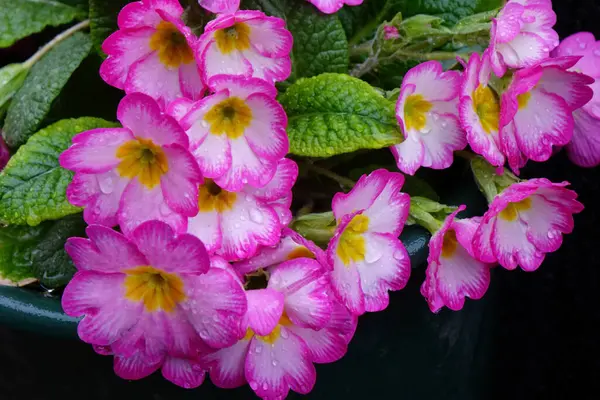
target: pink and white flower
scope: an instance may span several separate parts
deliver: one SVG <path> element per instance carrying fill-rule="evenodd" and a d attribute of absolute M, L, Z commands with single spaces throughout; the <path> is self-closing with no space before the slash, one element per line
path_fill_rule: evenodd
<path fill-rule="evenodd" d="M 276 17 L 269 17 L 259 11 L 238 11 L 232 14 L 224 14 L 209 22 L 198 42 L 196 54 L 204 80 L 212 89 L 212 78 L 218 75 L 236 75 L 248 78 L 253 77 L 262 79 L 270 83 L 287 79 L 291 72 L 291 63 L 290 54 L 293 40 L 290 32 L 285 29 L 285 21 Z"/>
<path fill-rule="evenodd" d="M 189 136 L 190 150 L 196 159 L 204 176 L 213 179 L 222 188 L 229 191 L 239 191 L 247 185 L 258 187 L 265 186 L 273 177 L 277 168 L 277 163 L 288 153 L 289 143 L 286 131 L 287 117 L 282 107 L 275 99 L 277 92 L 275 87 L 259 79 L 246 79 L 239 77 L 221 75 L 213 78 L 212 82 L 215 93 L 197 102 L 179 122 Z"/>
<path fill-rule="evenodd" d="M 552 9 L 551 1 L 529 0 L 510 0 L 499 13 L 497 17 L 492 21 L 490 48 L 491 63 L 495 74 L 500 77 L 505 74 L 507 67 L 514 68 L 530 67 L 549 57 L 550 53 L 559 43 L 558 34 L 552 29 L 556 22 L 556 15 Z"/>
<path fill-rule="evenodd" d="M 236 12 L 239 8 L 240 4 L 240 0 L 199 0 L 199 4 L 205 9 L 215 14 L 230 14 Z"/>
<path fill-rule="evenodd" d="M 428 265 L 426 272 L 426 279 L 421 288 L 421 294 L 426 298 L 432 312 L 437 312 L 445 306 L 455 311 L 462 309 L 466 297 L 473 299 L 481 299 L 489 287 L 490 279 L 490 265 L 476 259 L 472 247 L 472 240 L 482 218 L 456 219 L 456 215 L 466 208 L 462 206 L 448 216 L 440 228 L 432 237 L 429 243 Z"/>
<path fill-rule="evenodd" d="M 400 170 L 411 175 L 421 166 L 437 169 L 446 169 L 453 163 L 453 151 L 465 149 L 467 142 L 465 133 L 460 125 L 458 117 L 458 103 L 462 80 L 460 73 L 456 71 L 450 71 L 444 72 L 441 63 L 437 61 L 430 61 L 418 65 L 407 72 L 404 77 L 396 108 L 396 116 L 404 134 L 405 140 L 401 143 L 391 148 Z"/>
<path fill-rule="evenodd" d="M 326 14 L 331 14 L 336 12 L 341 9 L 345 5 L 352 6 L 356 6 L 362 4 L 364 0 L 307 0 L 312 4 L 316 6 L 320 11 Z"/>
<path fill-rule="evenodd" d="M 585 74 L 595 79 L 594 83 L 590 85 L 594 93 L 592 99 L 580 109 L 573 112 L 574 124 L 572 141 L 566 146 L 568 157 L 576 164 L 583 167 L 593 167 L 600 164 L 600 41 L 596 41 L 593 34 L 586 32 L 581 32 L 570 36 L 562 41 L 560 45 L 554 50 L 554 55 L 559 57 L 566 56 L 581 56 L 578 62 L 568 70 Z"/>
<path fill-rule="evenodd" d="M 67 197 L 70 203 L 84 208 L 84 219 L 89 224 L 99 224 L 112 227 L 118 224 L 125 233 L 131 232 L 142 222 L 153 219 L 168 222 L 178 233 L 186 230 L 188 217 L 197 215 L 198 186 L 202 179 L 195 160 L 188 150 L 188 139 L 185 133 L 172 117 L 162 114 L 158 105 L 153 99 L 140 93 L 125 96 L 119 105 L 117 116 L 124 128 L 106 128 L 90 130 L 75 136 L 71 147 L 61 154 L 59 160 L 62 167 L 76 172 L 75 177 L 67 189 Z"/>
<path fill-rule="evenodd" d="M 583 205 L 576 200 L 577 195 L 574 191 L 566 189 L 568 182 L 553 183 L 543 177 L 513 184 L 495 197 L 482 219 L 473 239 L 473 251 L 477 259 L 487 263 L 498 263 L 506 269 L 514 270 L 519 264 L 524 271 L 534 271 L 540 266 L 546 254 L 557 250 L 562 245 L 562 235 L 571 232 L 574 225 L 573 214 L 583 211 Z"/>
<path fill-rule="evenodd" d="M 292 195 L 291 189 L 298 175 L 297 165 L 291 160 L 282 158 L 277 165 L 275 175 L 267 185 L 261 188 L 254 188 L 247 185 L 239 192 L 231 192 L 223 189 L 210 179 L 206 179 L 199 189 L 198 214 L 188 220 L 188 233 L 192 234 L 201 239 L 211 254 L 218 254 L 230 261 L 240 260 L 253 256 L 259 246 L 274 246 L 279 240 L 282 228 L 290 222 L 291 218 L 290 206 Z"/>
<path fill-rule="evenodd" d="M 357 320 L 341 305 L 328 297 L 329 283 L 327 273 L 317 261 L 306 258 L 298 258 L 280 263 L 277 267 L 269 269 L 267 287 L 263 289 L 247 290 L 248 312 L 244 320 L 246 335 L 234 345 L 203 356 L 200 361 L 209 371 L 212 382 L 218 387 L 231 388 L 240 386 L 248 382 L 253 391 L 263 399 L 285 398 L 290 390 L 303 394 L 310 392 L 316 380 L 316 373 L 313 363 L 329 363 L 337 360 L 345 354 L 348 344 L 354 333 Z"/>
<path fill-rule="evenodd" d="M 400 173 L 392 173 L 382 169 L 361 177 L 349 194 L 336 193 L 332 203 L 333 212 L 338 222 L 335 234 L 327 249 L 329 262 L 332 267 L 332 289 L 342 303 L 355 315 L 361 315 L 366 311 L 373 312 L 385 309 L 389 301 L 388 290 L 400 290 L 405 286 L 410 275 L 410 261 L 407 251 L 398 238 L 407 219 L 410 206 L 409 195 L 400 192 L 405 179 Z"/>
<path fill-rule="evenodd" d="M 162 107 L 179 97 L 186 97 L 196 100 L 201 98 L 205 89 L 198 66 L 194 58 L 193 50 L 196 45 L 197 39 L 181 19 L 183 9 L 177 0 L 142 0 L 130 3 L 121 10 L 118 17 L 119 30 L 108 37 L 102 45 L 102 49 L 108 56 L 100 68 L 100 75 L 109 84 L 130 93 L 138 92 L 146 94 L 157 100 Z"/>
<path fill-rule="evenodd" d="M 498 167 L 503 166 L 505 162 L 505 158 L 500 146 L 499 129 L 500 107 L 499 96 L 488 83 L 490 78 L 491 70 L 489 59 L 489 51 L 486 50 L 481 58 L 476 52 L 472 54 L 466 67 L 459 105 L 460 122 L 466 133 L 467 140 L 473 151 L 481 155 L 491 164 Z"/>
<path fill-rule="evenodd" d="M 595 81 L 586 75 L 575 72 L 567 71 L 578 61 L 578 57 L 562 57 L 546 60 L 532 67 L 516 71 L 510 85 L 502 95 L 499 125 L 503 152 L 507 156 L 510 167 L 517 173 L 528 158 L 537 161 L 547 161 L 553 153 L 553 146 L 563 146 L 570 142 L 573 134 L 573 111 L 579 109 L 592 98 L 593 92 L 589 85 Z"/>
<path fill-rule="evenodd" d="M 211 268 L 207 252 L 199 238 L 186 234 L 177 236 L 167 224 L 159 221 L 148 221 L 137 228 L 129 238 L 106 227 L 91 224 L 86 231 L 88 238 L 70 238 L 64 247 L 78 270 L 65 289 L 61 303 L 66 314 L 75 317 L 84 316 L 78 326 L 79 338 L 102 349 L 109 345 L 110 351 L 122 358 L 116 360 L 116 365 L 129 359 L 133 363 L 139 357 L 143 358 L 141 369 L 119 373 L 130 379 L 141 378 L 161 366 L 164 374 L 175 373 L 182 362 L 173 359 L 195 360 L 206 347 L 221 348 L 235 343 L 240 336 L 240 321 L 246 311 L 246 297 L 236 278 L 228 272 L 218 268 Z"/>

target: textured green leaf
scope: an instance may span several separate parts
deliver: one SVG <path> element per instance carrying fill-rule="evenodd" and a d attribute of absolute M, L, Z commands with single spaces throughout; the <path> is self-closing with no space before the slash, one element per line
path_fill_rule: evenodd
<path fill-rule="evenodd" d="M 46 26 L 57 26 L 65 24 L 77 19 L 83 19 L 87 15 L 80 8 L 70 6 L 59 1 L 47 0 L 0 0 L 0 48 L 8 47 L 18 40 L 34 33 L 41 32 Z"/>
<path fill-rule="evenodd" d="M 300 2 L 296 0 L 284 0 L 277 2 L 270 0 L 250 0 L 245 2 L 245 7 L 249 9 L 259 9 L 270 15 L 276 16 L 286 20 L 288 30 L 292 33 L 294 41 L 291 57 L 292 61 L 292 74 L 287 82 L 292 82 L 299 78 L 315 76 L 327 72 L 347 73 L 348 69 L 348 45 L 342 24 L 336 15 L 328 15 L 320 13 L 315 7 L 305 2 Z"/>
<path fill-rule="evenodd" d="M 353 7 L 345 7 L 338 13 L 351 44 L 358 44 L 361 40 L 370 36 L 381 22 L 392 19 L 399 12 L 406 18 L 420 14 L 434 15 L 444 19 L 446 24 L 453 25 L 461 18 L 477 13 L 491 10 L 502 6 L 505 0 L 367 0 L 361 6 Z"/>
<path fill-rule="evenodd" d="M 34 277 L 47 287 L 58 287 L 66 284 L 70 279 L 75 271 L 73 264 L 64 249 L 66 239 L 73 236 L 83 236 L 86 225 L 80 213 L 55 221 L 48 221 L 34 227 L 17 225 L 0 228 L 0 277 L 16 283 Z"/>
<path fill-rule="evenodd" d="M 12 97 L 22 85 L 28 72 L 28 68 L 22 64 L 10 64 L 0 69 L 0 110 L 6 109 Z M 0 111 L 0 117 L 4 114 Z"/>
<path fill-rule="evenodd" d="M 66 39 L 51 50 L 38 62 L 33 66 L 22 87 L 14 96 L 7 113 L 3 134 L 8 147 L 15 148 L 25 143 L 30 136 L 39 129 L 44 118 L 50 110 L 53 102 L 67 82 L 73 73 L 87 56 L 91 48 L 91 42 L 87 34 L 79 32 Z"/>
<path fill-rule="evenodd" d="M 288 133 L 291 153 L 302 156 L 325 157 L 351 152 L 361 149 L 375 149 L 389 146 L 400 142 L 402 138 L 395 116 L 395 105 L 384 98 L 381 93 L 363 81 L 346 75 L 327 73 L 316 77 L 300 79 L 279 98 L 288 115 Z"/>
<path fill-rule="evenodd" d="M 131 0 L 89 0 L 90 32 L 94 46 L 99 53 L 99 54 L 104 55 L 101 47 L 103 42 L 107 37 L 118 29 L 117 22 L 118 13 L 124 6 L 131 2 Z"/>
<path fill-rule="evenodd" d="M 61 168 L 58 162 L 59 155 L 71 145 L 71 139 L 75 134 L 95 128 L 115 126 L 114 124 L 101 119 L 91 118 L 82 118 L 70 120 L 63 120 L 42 130 L 31 137 L 29 141 L 16 152 L 0 175 L 0 222 L 6 224 L 26 224 L 34 226 L 45 220 L 58 219 L 67 215 L 77 213 L 79 209 L 69 204 L 66 199 L 66 188 L 73 176 L 72 172 Z"/>

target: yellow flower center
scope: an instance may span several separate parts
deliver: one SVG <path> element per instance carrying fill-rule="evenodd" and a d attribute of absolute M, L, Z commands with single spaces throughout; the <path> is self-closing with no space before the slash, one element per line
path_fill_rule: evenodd
<path fill-rule="evenodd" d="M 264 336 L 256 335 L 258 339 L 266 343 L 273 345 L 281 335 L 281 326 L 288 326 L 293 325 L 291 321 L 284 311 L 276 327 L 269 334 Z M 255 333 L 248 327 L 245 338 L 251 338 Z"/>
<path fill-rule="evenodd" d="M 310 258 L 314 259 L 315 255 L 307 248 L 303 246 L 300 246 L 291 251 L 287 256 L 287 260 L 290 260 L 300 258 Z"/>
<path fill-rule="evenodd" d="M 366 252 L 366 247 L 365 240 L 363 235 L 368 229 L 369 220 L 367 216 L 361 215 L 354 216 L 341 235 L 337 249 L 337 254 L 346 267 L 352 262 L 358 262 L 364 260 Z"/>
<path fill-rule="evenodd" d="M 519 211 L 525 211 L 531 208 L 531 198 L 527 198 L 519 202 L 509 203 L 506 208 L 499 213 L 499 217 L 507 221 L 516 221 Z"/>
<path fill-rule="evenodd" d="M 126 142 L 117 149 L 116 156 L 121 160 L 117 168 L 117 170 L 121 177 L 131 178 L 138 177 L 140 183 L 151 189 L 160 183 L 161 176 L 169 170 L 167 158 L 162 149 L 150 139 L 137 138 L 137 139 Z"/>
<path fill-rule="evenodd" d="M 207 112 L 204 118 L 210 125 L 210 133 L 216 135 L 226 134 L 229 139 L 235 139 L 243 135 L 244 131 L 250 124 L 252 120 L 252 111 L 245 101 L 237 97 L 231 97 L 215 105 Z"/>
<path fill-rule="evenodd" d="M 167 67 L 177 68 L 182 64 L 189 64 L 194 61 L 193 51 L 188 44 L 184 35 L 170 22 L 163 21 L 158 24 L 156 32 L 151 36 L 149 46 L 154 51 L 158 51 L 159 60 Z"/>
<path fill-rule="evenodd" d="M 442 251 L 441 255 L 445 258 L 452 257 L 456 250 L 458 243 L 455 230 L 448 230 L 445 234 L 443 240 Z"/>
<path fill-rule="evenodd" d="M 477 89 L 473 93 L 473 107 L 480 120 L 482 127 L 487 134 L 498 131 L 499 127 L 499 119 L 500 109 L 497 97 L 491 88 L 479 85 Z"/>
<path fill-rule="evenodd" d="M 205 179 L 205 183 L 199 187 L 199 197 L 198 204 L 200 212 L 209 212 L 213 211 L 222 212 L 232 209 L 237 197 L 237 194 L 233 192 L 229 192 L 222 189 L 210 179 Z"/>
<path fill-rule="evenodd" d="M 518 105 L 520 110 L 526 107 L 531 97 L 530 91 L 517 96 Z"/>
<path fill-rule="evenodd" d="M 418 94 L 416 95 L 410 95 L 406 100 L 404 108 L 404 121 L 407 130 L 422 130 L 426 125 L 427 120 L 426 113 L 430 111 L 433 106 L 432 103 L 424 99 L 422 95 Z"/>
<path fill-rule="evenodd" d="M 223 54 L 228 54 L 235 50 L 242 51 L 247 50 L 250 46 L 250 27 L 244 23 L 237 23 L 230 27 L 216 31 L 214 37 L 219 51 Z"/>
<path fill-rule="evenodd" d="M 141 266 L 126 271 L 125 288 L 125 297 L 130 300 L 136 302 L 143 301 L 146 311 L 151 312 L 162 310 L 166 312 L 171 312 L 175 309 L 176 305 L 186 299 L 183 282 L 177 274 L 168 273 L 150 266 Z"/>

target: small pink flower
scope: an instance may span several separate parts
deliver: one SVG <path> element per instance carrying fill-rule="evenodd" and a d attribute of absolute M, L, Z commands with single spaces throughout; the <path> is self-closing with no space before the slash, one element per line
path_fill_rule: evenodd
<path fill-rule="evenodd" d="M 330 242 L 327 251 L 329 263 L 332 267 L 332 289 L 344 305 L 355 315 L 361 315 L 366 311 L 373 312 L 385 309 L 389 301 L 388 290 L 401 290 L 406 284 L 410 274 L 410 261 L 407 251 L 398 238 L 407 219 L 410 205 L 409 195 L 400 192 L 405 178 L 400 174 L 381 169 L 367 175 L 363 175 L 348 194 L 339 193 L 334 196 L 332 206 L 338 225 L 334 236 Z"/>
<path fill-rule="evenodd" d="M 229 192 L 218 186 L 214 181 L 207 179 L 200 187 L 198 206 L 199 211 L 197 216 L 190 218 L 188 222 L 188 233 L 195 235 L 202 240 L 210 253 L 215 253 L 231 261 L 244 259 L 253 255 L 256 251 L 258 246 L 273 246 L 278 242 L 281 234 L 281 229 L 291 221 L 291 214 L 289 208 L 292 196 L 291 189 L 298 174 L 297 165 L 292 160 L 283 159 L 277 164 L 277 168 L 274 178 L 265 186 L 258 189 L 247 186 L 238 192 Z"/>
<path fill-rule="evenodd" d="M 400 170 L 411 175 L 421 166 L 437 169 L 449 168 L 453 161 L 453 151 L 465 149 L 467 142 L 464 131 L 461 127 L 458 118 L 458 101 L 462 80 L 460 73 L 456 71 L 443 72 L 443 67 L 439 61 L 429 61 L 410 69 L 404 77 L 396 108 L 396 116 L 406 139 L 401 143 L 391 148 Z"/>
<path fill-rule="evenodd" d="M 580 109 L 573 112 L 574 128 L 572 141 L 566 147 L 568 156 L 575 164 L 585 167 L 593 167 L 600 164 L 600 41 L 596 41 L 593 34 L 586 32 L 581 32 L 570 36 L 562 41 L 560 45 L 554 50 L 554 55 L 559 57 L 566 56 L 581 56 L 580 60 L 569 70 L 585 74 L 595 79 L 594 83 L 590 85 L 594 93 L 592 99 Z"/>
<path fill-rule="evenodd" d="M 213 179 L 222 188 L 229 191 L 239 191 L 247 184 L 254 187 L 262 187 L 271 180 L 277 168 L 277 162 L 287 154 L 289 146 L 288 138 L 286 133 L 287 117 L 282 107 L 275 99 L 277 92 L 275 87 L 259 79 L 245 79 L 241 77 L 225 76 L 214 76 L 212 82 L 215 93 L 196 103 L 180 122 L 182 127 L 186 130 L 190 140 L 190 150 L 195 157 L 204 176 Z M 170 109 L 175 112 L 176 104 Z"/>
<path fill-rule="evenodd" d="M 352 6 L 356 6 L 362 4 L 364 0 L 307 0 L 314 5 L 322 12 L 326 14 L 331 14 L 336 12 L 340 9 L 345 5 Z"/>
<path fill-rule="evenodd" d="M 84 218 L 88 224 L 99 224 L 113 227 L 118 224 L 125 233 L 129 233 L 142 222 L 153 219 L 165 221 L 179 232 L 184 232 L 187 226 L 187 218 L 196 215 L 198 211 L 198 186 L 202 179 L 194 158 L 188 151 L 188 138 L 175 119 L 161 113 L 159 106 L 151 97 L 138 93 L 126 95 L 119 105 L 117 116 L 124 128 L 93 129 L 75 136 L 71 147 L 61 154 L 59 161 L 62 167 L 77 172 L 67 191 L 67 197 L 70 203 L 84 208 Z"/>
<path fill-rule="evenodd" d="M 129 379 L 139 379 L 161 366 L 164 373 L 176 373 L 177 361 L 172 358 L 193 360 L 209 346 L 219 348 L 234 344 L 242 333 L 239 323 L 246 311 L 246 301 L 243 290 L 233 275 L 219 268 L 210 268 L 210 261 L 201 240 L 187 234 L 176 236 L 168 225 L 159 221 L 148 221 L 137 228 L 129 238 L 108 228 L 96 225 L 89 226 L 86 231 L 88 238 L 69 238 L 65 248 L 78 270 L 65 289 L 61 303 L 66 314 L 75 317 L 84 316 L 78 326 L 79 338 L 102 349 L 107 345 L 117 357 L 115 364 L 118 374 Z M 121 363 L 135 363 L 138 356 L 145 360 L 133 371 Z"/>
<path fill-rule="evenodd" d="M 9 150 L 2 137 L 2 132 L 0 129 L 0 171 L 2 171 L 8 162 L 10 158 L 10 154 Z"/>
<path fill-rule="evenodd" d="M 120 12 L 118 18 L 119 30 L 106 39 L 102 47 L 108 57 L 103 63 L 100 69 L 100 75 L 109 84 L 120 89 L 124 89 L 127 93 L 139 92 L 147 94 L 157 100 L 162 107 L 179 97 L 187 97 L 193 99 L 200 99 L 205 89 L 193 52 L 197 40 L 191 31 L 181 20 L 183 10 L 178 0 L 143 0 L 128 4 Z"/>
<path fill-rule="evenodd" d="M 571 232 L 574 224 L 572 214 L 581 212 L 584 206 L 576 200 L 578 194 L 565 188 L 569 183 L 553 183 L 546 179 L 540 178 L 513 184 L 495 197 L 482 219 L 473 239 L 473 251 L 477 259 L 487 263 L 498 263 L 506 269 L 514 270 L 519 264 L 524 271 L 534 271 L 541 265 L 546 253 L 555 251 L 562 245 L 562 234 Z"/>
<path fill-rule="evenodd" d="M 517 173 L 528 158 L 537 161 L 547 161 L 553 153 L 553 146 L 563 146 L 570 142 L 573 134 L 573 111 L 585 105 L 593 95 L 592 89 L 587 85 L 593 83 L 593 79 L 583 74 L 568 71 L 579 59 L 575 57 L 562 57 L 546 60 L 535 66 L 516 71 L 509 87 L 502 95 L 499 125 L 503 151 L 507 156 L 510 167 Z"/>
<path fill-rule="evenodd" d="M 386 40 L 390 40 L 399 38 L 400 36 L 398 29 L 395 26 L 391 25 L 384 25 L 383 29 L 384 31 L 384 39 Z"/>
<path fill-rule="evenodd" d="M 221 15 L 206 25 L 205 31 L 198 41 L 197 52 L 197 58 L 202 71 L 204 80 L 212 88 L 212 78 L 217 75 L 238 75 L 247 78 L 253 77 L 262 79 L 271 83 L 287 79 L 291 72 L 290 52 L 292 47 L 292 37 L 290 32 L 285 29 L 285 21 L 276 17 L 269 17 L 259 11 L 238 11 L 232 14 Z"/>
<path fill-rule="evenodd" d="M 473 53 L 470 58 L 464 74 L 464 79 L 460 99 L 459 112 L 461 125 L 466 132 L 467 140 L 473 151 L 481 155 L 491 164 L 498 167 L 503 166 L 505 162 L 505 157 L 501 150 L 499 135 L 500 104 L 498 100 L 498 95 L 488 84 L 491 72 L 489 57 L 489 51 L 486 50 L 481 58 L 478 53 Z"/>
<path fill-rule="evenodd" d="M 431 312 L 438 312 L 444 305 L 455 311 L 462 309 L 466 297 L 473 299 L 481 299 L 489 287 L 490 279 L 490 264 L 483 263 L 475 258 L 471 242 L 481 218 L 461 219 L 456 219 L 456 215 L 466 208 L 462 206 L 447 217 L 440 229 L 433 235 L 429 243 L 429 249 L 428 264 L 426 272 L 426 279 L 421 288 L 421 294 L 427 299 Z"/>
<path fill-rule="evenodd" d="M 311 391 L 316 379 L 316 373 L 313 363 L 330 363 L 343 357 L 356 327 L 357 320 L 342 306 L 328 297 L 329 283 L 327 273 L 318 262 L 307 258 L 297 258 L 268 269 L 268 283 L 265 289 L 247 290 L 248 311 L 243 323 L 247 326 L 246 335 L 234 345 L 203 356 L 200 361 L 209 371 L 212 382 L 218 387 L 231 388 L 240 386 L 247 382 L 255 393 L 262 399 L 285 398 L 290 389 L 303 395 Z"/>
<path fill-rule="evenodd" d="M 510 0 L 499 13 L 492 23 L 490 46 L 490 52 L 492 67 L 496 75 L 501 77 L 505 74 L 507 67 L 514 68 L 530 67 L 548 57 L 550 53 L 559 43 L 558 35 L 552 28 L 556 22 L 556 15 L 552 9 L 550 1 L 530 0 Z"/>
<path fill-rule="evenodd" d="M 218 14 L 231 14 L 236 12 L 239 8 L 240 4 L 240 0 L 199 0 L 199 4 L 205 9 L 213 13 Z"/>

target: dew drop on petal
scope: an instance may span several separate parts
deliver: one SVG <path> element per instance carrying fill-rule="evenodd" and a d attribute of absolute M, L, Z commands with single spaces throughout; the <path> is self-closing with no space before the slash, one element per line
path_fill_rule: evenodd
<path fill-rule="evenodd" d="M 266 389 L 267 391 L 269 387 L 267 383 L 265 381 L 262 386 L 262 389 L 266 391 Z"/>
<path fill-rule="evenodd" d="M 593 51 L 593 55 L 599 57 L 600 57 L 600 49 L 597 49 Z"/>
<path fill-rule="evenodd" d="M 251 209 L 250 212 L 250 219 L 254 222 L 259 224 L 263 222 L 264 218 L 262 214 L 259 210 L 255 209 Z"/>
<path fill-rule="evenodd" d="M 200 331 L 200 334 L 201 338 L 206 339 L 209 335 L 207 330 L 204 329 Z"/>
<path fill-rule="evenodd" d="M 241 225 L 239 223 L 235 223 L 234 226 L 235 229 L 239 229 Z"/>
<path fill-rule="evenodd" d="M 98 180 L 99 187 L 101 192 L 104 194 L 109 194 L 113 192 L 114 188 L 114 181 L 112 177 L 111 176 L 107 176 L 102 178 Z"/>
<path fill-rule="evenodd" d="M 284 328 L 283 327 L 280 331 L 280 334 L 281 338 L 286 339 L 290 336 L 289 335 L 286 329 Z"/>
<path fill-rule="evenodd" d="M 275 359 L 272 360 L 272 365 L 275 367 L 280 363 Z"/>
<path fill-rule="evenodd" d="M 250 381 L 249 383 L 250 387 L 254 390 L 257 390 L 258 389 L 258 385 L 256 381 Z"/>
<path fill-rule="evenodd" d="M 396 260 L 400 261 L 405 259 L 405 255 L 403 251 L 398 250 L 394 252 L 393 256 Z"/>
<path fill-rule="evenodd" d="M 365 261 L 370 264 L 374 263 L 378 261 L 382 258 L 382 252 L 378 249 L 374 248 L 369 251 L 366 252 L 365 257 Z"/>
<path fill-rule="evenodd" d="M 579 44 L 579 48 L 582 49 L 586 49 L 587 46 L 586 43 L 582 42 Z"/>
<path fill-rule="evenodd" d="M 261 353 L 263 349 L 263 346 L 261 344 L 257 343 L 255 347 L 255 352 L 257 353 Z"/>

